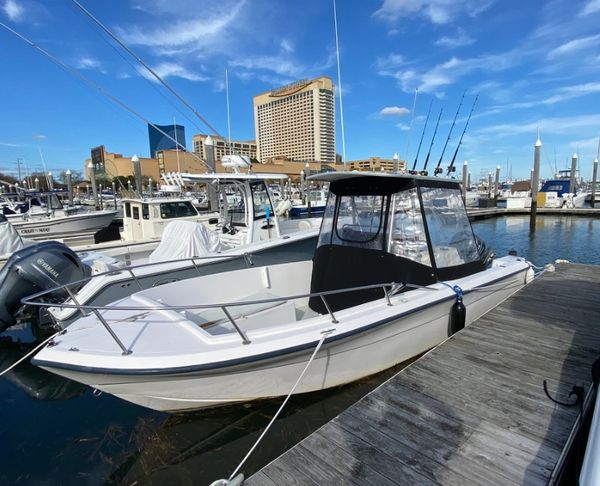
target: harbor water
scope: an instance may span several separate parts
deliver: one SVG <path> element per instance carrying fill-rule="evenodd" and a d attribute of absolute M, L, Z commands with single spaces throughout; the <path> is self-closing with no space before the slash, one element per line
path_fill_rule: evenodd
<path fill-rule="evenodd" d="M 3 413 L 0 425 L 0 440 L 3 446 L 0 458 L 0 484 L 46 485 L 69 484 L 96 485 L 100 484 L 153 485 L 168 484 L 197 485 L 228 477 L 261 433 L 282 400 L 273 400 L 176 415 L 154 412 L 104 394 L 96 395 L 93 390 L 24 363 L 0 379 L 0 400 Z M 572 216 L 540 216 L 535 234 L 529 235 L 529 216 L 510 216 L 482 220 L 473 223 L 474 230 L 500 257 L 513 250 L 539 266 L 561 259 L 582 263 L 600 264 L 600 219 Z M 242 470 L 247 477 L 336 415 L 404 366 L 400 365 L 394 369 L 343 387 L 292 398 L 281 416 Z M 0 369 L 4 369 L 33 347 L 36 340 L 45 337 L 34 327 L 25 322 L 21 327 L 8 331 L 0 337 Z"/>

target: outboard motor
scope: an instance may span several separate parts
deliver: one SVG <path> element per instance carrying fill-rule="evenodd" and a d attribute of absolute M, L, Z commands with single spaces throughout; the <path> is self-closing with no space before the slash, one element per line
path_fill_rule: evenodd
<path fill-rule="evenodd" d="M 16 323 L 16 315 L 21 305 L 21 299 L 33 294 L 72 282 L 84 279 L 91 275 L 91 268 L 83 264 L 75 252 L 63 244 L 55 241 L 47 241 L 25 248 L 14 253 L 0 271 L 0 333 Z M 58 289 L 45 297 L 51 301 L 63 301 L 69 296 L 65 289 Z M 85 284 L 80 284 L 71 288 L 74 293 Z"/>

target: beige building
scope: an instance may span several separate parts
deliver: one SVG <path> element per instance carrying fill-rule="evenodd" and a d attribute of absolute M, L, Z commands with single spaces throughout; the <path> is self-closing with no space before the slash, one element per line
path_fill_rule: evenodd
<path fill-rule="evenodd" d="M 319 162 L 299 162 L 280 158 L 278 158 L 266 163 L 254 163 L 251 170 L 256 173 L 263 173 L 284 174 L 288 176 L 292 181 L 296 181 L 300 180 L 300 174 L 302 170 L 306 172 L 308 164 L 308 169 L 312 175 L 313 174 L 324 170 L 328 171 L 337 170 L 333 165 L 323 164 Z M 217 172 L 225 172 L 225 170 L 221 167 L 217 167 Z"/>
<path fill-rule="evenodd" d="M 159 180 L 161 174 L 165 172 L 175 172 L 179 171 L 183 172 L 200 173 L 207 172 L 204 164 L 193 154 L 189 152 L 170 150 L 158 151 L 155 158 L 149 158 L 139 157 L 142 176 L 144 178 L 150 178 L 155 181 Z M 133 176 L 133 165 L 131 160 L 131 156 L 124 156 L 118 153 L 112 153 L 104 151 L 104 159 L 103 164 L 98 164 L 97 175 L 103 174 L 110 179 L 121 176 L 126 177 Z M 89 181 L 90 175 L 90 170 L 88 166 L 92 159 L 87 159 L 85 165 L 85 171 L 86 177 Z"/>
<path fill-rule="evenodd" d="M 215 158 L 216 162 L 220 161 L 223 155 L 229 154 L 244 155 L 248 156 L 252 160 L 257 160 L 257 145 L 255 141 L 231 141 L 231 146 L 230 148 L 226 140 L 221 137 L 214 135 L 210 135 L 215 148 Z M 193 152 L 197 154 L 201 159 L 206 160 L 206 147 L 205 142 L 208 135 L 204 134 L 197 134 L 192 137 L 193 147 Z"/>
<path fill-rule="evenodd" d="M 348 161 L 345 168 L 343 168 L 338 165 L 336 170 L 377 171 L 393 171 L 394 167 L 394 159 L 383 159 L 379 157 L 370 157 L 369 159 L 365 159 L 352 161 Z M 398 168 L 399 172 L 406 172 L 406 160 L 398 160 Z"/>
<path fill-rule="evenodd" d="M 281 157 L 296 161 L 309 162 L 313 161 L 334 164 L 336 159 L 335 144 L 334 93 L 331 77 L 320 77 L 313 80 L 302 80 L 280 88 L 254 96 L 254 115 L 258 160 L 264 163 Z"/>

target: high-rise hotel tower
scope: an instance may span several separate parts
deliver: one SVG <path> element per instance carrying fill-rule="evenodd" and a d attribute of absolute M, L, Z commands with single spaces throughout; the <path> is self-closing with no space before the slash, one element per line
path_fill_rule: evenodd
<path fill-rule="evenodd" d="M 332 80 L 328 77 L 320 77 L 313 80 L 302 80 L 280 88 L 254 96 L 254 113 L 258 161 L 267 162 L 277 158 L 285 158 L 296 161 L 316 161 L 324 163 L 335 163 L 335 139 L 334 94 Z"/>

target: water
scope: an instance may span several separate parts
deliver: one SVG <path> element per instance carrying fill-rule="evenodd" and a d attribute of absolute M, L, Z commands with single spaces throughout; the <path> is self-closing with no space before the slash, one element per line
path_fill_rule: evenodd
<path fill-rule="evenodd" d="M 106 395 L 94 396 L 89 389 L 51 374 L 25 363 L 0 380 L 0 406 L 3 414 L 0 423 L 0 441 L 3 445 L 0 457 L 0 484 L 54 485 L 59 484 L 150 484 L 207 484 L 215 479 L 227 477 L 258 437 L 278 407 L 280 401 L 270 401 L 177 415 L 154 412 Z M 529 216 L 511 216 L 474 222 L 474 231 L 502 256 L 512 249 L 540 266 L 560 258 L 575 262 L 600 264 L 600 220 L 582 217 L 540 217 L 535 235 L 529 236 Z M 340 412 L 401 368 L 399 367 L 348 386 L 292 398 L 283 414 L 242 470 L 247 475 L 254 472 Z M 30 342 L 36 340 L 30 328 L 26 326 L 6 333 L 0 339 L 0 369 L 4 369 L 31 348 Z"/>

